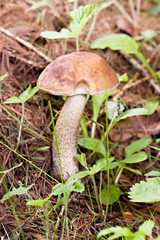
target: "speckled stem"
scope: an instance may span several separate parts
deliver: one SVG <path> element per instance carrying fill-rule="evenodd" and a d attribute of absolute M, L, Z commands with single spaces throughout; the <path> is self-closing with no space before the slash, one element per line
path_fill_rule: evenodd
<path fill-rule="evenodd" d="M 65 182 L 68 178 L 70 176 L 77 172 L 78 172 L 78 163 L 76 158 L 77 150 L 77 133 L 80 123 L 81 118 L 83 113 L 86 101 L 86 99 L 85 95 L 74 95 L 76 96 L 72 96 L 68 97 L 56 122 L 56 133 L 57 137 L 60 156 L 61 160 L 63 176 Z M 58 175 L 60 175 L 59 159 L 56 146 L 55 140 L 53 137 L 53 164 L 54 172 Z"/>

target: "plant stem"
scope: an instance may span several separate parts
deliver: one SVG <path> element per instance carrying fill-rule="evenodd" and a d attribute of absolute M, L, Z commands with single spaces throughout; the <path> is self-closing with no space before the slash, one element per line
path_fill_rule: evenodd
<path fill-rule="evenodd" d="M 16 150 L 18 148 L 20 141 L 22 129 L 22 125 L 24 117 L 24 103 L 22 103 L 22 114 L 20 124 L 18 136 L 17 141 L 17 145 Z"/>
<path fill-rule="evenodd" d="M 157 79 L 157 77 L 154 71 L 150 65 L 147 61 L 143 54 L 139 52 L 137 52 L 136 55 L 142 62 L 147 68 L 148 70 L 151 74 L 156 81 Z"/>
<path fill-rule="evenodd" d="M 95 195 L 98 207 L 100 214 L 101 212 L 101 208 L 98 196 L 96 183 L 95 180 L 94 175 L 91 175 L 92 180 L 93 182 Z"/>
<path fill-rule="evenodd" d="M 106 212 L 104 220 L 105 223 L 108 212 L 109 195 L 109 193 L 110 180 L 109 167 L 109 134 L 108 136 L 109 132 L 108 116 L 108 94 L 106 93 L 106 135 L 105 132 L 104 134 L 104 138 L 105 138 L 105 134 L 106 136 L 106 142 L 107 146 L 105 156 L 106 154 L 105 158 L 106 156 L 107 172 L 107 181 L 108 179 L 107 186 L 107 199 Z M 105 143 L 105 139 L 104 140 Z"/>

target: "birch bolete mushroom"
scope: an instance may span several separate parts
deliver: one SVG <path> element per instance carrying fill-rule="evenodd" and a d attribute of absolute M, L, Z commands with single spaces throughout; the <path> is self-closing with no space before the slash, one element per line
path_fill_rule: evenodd
<path fill-rule="evenodd" d="M 87 52 L 74 52 L 69 54 L 59 57 L 49 64 L 44 70 L 39 77 L 37 85 L 40 89 L 44 90 L 54 95 L 64 95 L 68 96 L 58 118 L 55 126 L 59 150 L 62 168 L 63 178 L 65 181 L 70 176 L 77 172 L 78 172 L 78 163 L 76 158 L 77 150 L 77 133 L 80 123 L 81 118 L 83 113 L 86 101 L 86 94 L 92 95 L 103 94 L 114 87 L 118 84 L 118 80 L 116 75 L 114 71 L 110 68 L 105 60 L 101 57 L 93 53 Z M 53 136 L 53 163 L 54 173 L 60 175 L 60 168 L 59 159 L 55 142 L 55 138 Z"/>

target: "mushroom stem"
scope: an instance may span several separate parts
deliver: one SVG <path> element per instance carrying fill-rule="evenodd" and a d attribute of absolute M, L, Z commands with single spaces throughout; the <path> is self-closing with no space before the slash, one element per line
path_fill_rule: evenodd
<path fill-rule="evenodd" d="M 68 96 L 66 101 L 57 120 L 55 130 L 56 128 L 56 132 L 58 144 L 62 168 L 63 178 L 65 181 L 72 175 L 77 172 L 78 172 L 78 163 L 76 158 L 77 150 L 77 134 L 80 123 L 81 118 L 83 113 L 86 101 L 86 96 L 84 95 L 76 95 L 72 96 Z M 56 146 L 55 139 L 53 136 L 53 163 L 54 173 L 56 173 L 60 176 L 60 168 L 59 159 Z"/>

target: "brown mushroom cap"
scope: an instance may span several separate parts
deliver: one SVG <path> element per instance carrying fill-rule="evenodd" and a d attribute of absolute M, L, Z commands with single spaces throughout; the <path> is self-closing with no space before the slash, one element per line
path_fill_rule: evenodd
<path fill-rule="evenodd" d="M 101 57 L 93 53 L 89 52 L 75 52 L 62 56 L 61 56 L 56 59 L 46 67 L 39 77 L 37 84 L 39 88 L 50 93 L 54 95 L 65 95 L 70 96 L 78 94 L 87 94 L 94 95 L 106 93 L 106 89 L 109 90 L 116 86 L 118 84 L 118 80 L 116 75 L 114 71 L 110 68 L 105 60 Z"/>

